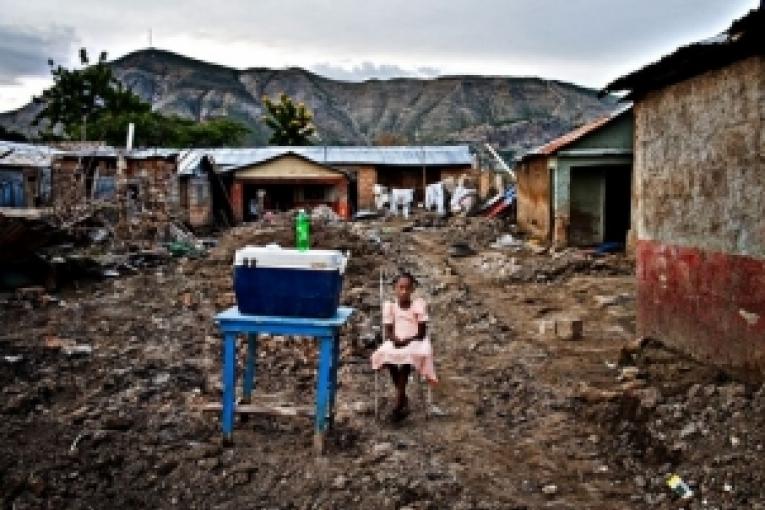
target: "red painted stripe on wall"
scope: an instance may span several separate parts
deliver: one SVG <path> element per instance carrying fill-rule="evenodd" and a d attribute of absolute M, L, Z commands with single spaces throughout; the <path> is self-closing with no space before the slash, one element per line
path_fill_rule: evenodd
<path fill-rule="evenodd" d="M 637 263 L 637 315 L 639 335 L 660 339 L 687 352 L 697 358 L 722 366 L 765 376 L 765 260 L 719 252 L 713 252 L 691 247 L 684 247 L 647 240 L 639 240 L 636 247 Z"/>

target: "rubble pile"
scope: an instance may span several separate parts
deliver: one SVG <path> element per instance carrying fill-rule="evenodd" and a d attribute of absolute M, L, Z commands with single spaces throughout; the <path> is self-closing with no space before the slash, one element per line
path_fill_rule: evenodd
<path fill-rule="evenodd" d="M 661 507 L 672 502 L 666 491 L 667 472 L 677 472 L 694 491 L 702 505 L 720 508 L 762 508 L 765 504 L 762 490 L 765 484 L 765 385 L 747 385 L 730 379 L 726 374 L 679 356 L 655 340 L 626 346 L 622 352 L 621 363 L 613 369 L 615 380 L 619 382 L 618 389 L 602 392 L 585 391 L 574 400 L 586 402 L 578 410 L 583 416 L 602 422 L 603 430 L 596 440 L 610 455 L 610 462 L 629 473 L 640 492 L 632 494 L 630 498 L 634 503 Z"/>
<path fill-rule="evenodd" d="M 493 280 L 499 283 L 553 283 L 570 278 L 575 275 L 601 275 L 606 276 L 634 274 L 634 264 L 622 255 L 614 255 L 596 256 L 580 250 L 572 249 L 554 253 L 548 257 L 542 257 L 534 256 L 534 249 L 525 245 L 509 252 L 487 252 L 476 258 L 472 263 L 475 268 L 492 276 Z"/>

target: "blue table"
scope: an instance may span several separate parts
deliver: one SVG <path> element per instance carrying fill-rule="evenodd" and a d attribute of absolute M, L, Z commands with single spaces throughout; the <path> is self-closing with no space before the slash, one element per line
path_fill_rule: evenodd
<path fill-rule="evenodd" d="M 258 334 L 312 336 L 320 342 L 316 391 L 314 437 L 314 444 L 319 453 L 323 451 L 324 436 L 327 429 L 334 419 L 335 402 L 339 356 L 339 330 L 354 311 L 351 307 L 339 307 L 334 317 L 327 319 L 244 315 L 234 306 L 216 315 L 215 320 L 223 337 L 223 360 L 222 429 L 224 442 L 231 444 L 233 437 L 234 416 L 236 409 L 235 397 L 236 375 L 236 339 L 238 334 L 246 334 L 248 346 L 243 381 L 243 396 L 245 401 L 249 400 L 255 385 L 255 364 Z"/>

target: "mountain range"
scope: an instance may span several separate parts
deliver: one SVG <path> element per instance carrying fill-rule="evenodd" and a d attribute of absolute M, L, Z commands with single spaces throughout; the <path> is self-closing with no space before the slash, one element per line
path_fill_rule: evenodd
<path fill-rule="evenodd" d="M 259 68 L 238 69 L 201 61 L 164 50 L 144 48 L 110 62 L 117 78 L 160 112 L 199 120 L 223 116 L 241 121 L 251 129 L 246 145 L 261 145 L 267 143 L 269 132 L 260 119 L 264 113 L 263 96 L 275 97 L 282 92 L 307 105 L 313 113 L 317 132 L 317 143 L 331 145 L 489 143 L 509 156 L 528 150 L 615 108 L 616 99 L 609 96 L 599 99 L 596 91 L 565 82 L 529 77 L 472 76 L 444 76 L 430 79 L 408 78 L 346 82 L 330 79 L 300 68 L 275 69 Z M 30 122 L 40 107 L 32 102 L 20 109 L 0 114 L 0 126 L 26 133 L 34 132 Z"/>

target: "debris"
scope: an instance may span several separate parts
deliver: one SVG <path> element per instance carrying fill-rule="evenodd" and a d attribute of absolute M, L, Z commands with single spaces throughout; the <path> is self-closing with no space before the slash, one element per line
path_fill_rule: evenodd
<path fill-rule="evenodd" d="M 332 488 L 334 489 L 341 490 L 345 488 L 348 483 L 348 479 L 344 476 L 343 475 L 339 475 L 333 480 L 332 484 Z"/>
<path fill-rule="evenodd" d="M 619 381 L 624 381 L 633 380 L 637 379 L 640 374 L 640 369 L 636 367 L 632 366 L 628 366 L 622 368 L 617 379 Z"/>
<path fill-rule="evenodd" d="M 92 345 L 82 344 L 76 345 L 62 345 L 62 351 L 65 355 L 70 357 L 87 356 L 91 354 L 93 350 Z"/>
<path fill-rule="evenodd" d="M 564 340 L 577 340 L 582 338 L 583 332 L 583 320 L 576 318 L 563 318 L 557 320 L 555 325 L 557 338 Z"/>
<path fill-rule="evenodd" d="M 325 204 L 321 204 L 312 208 L 311 213 L 311 217 L 313 220 L 334 221 L 339 221 L 340 217 L 330 207 Z"/>
<path fill-rule="evenodd" d="M 431 405 L 429 408 L 429 414 L 430 416 L 439 417 L 445 417 L 449 416 L 449 413 L 445 410 L 435 405 Z"/>
<path fill-rule="evenodd" d="M 49 349 L 61 349 L 65 347 L 69 347 L 70 348 L 76 346 L 76 341 L 70 339 L 62 338 L 55 336 L 49 336 L 44 337 L 44 346 Z"/>
<path fill-rule="evenodd" d="M 449 246 L 448 255 L 455 258 L 468 257 L 476 254 L 475 250 L 474 250 L 465 242 L 455 242 Z"/>
<path fill-rule="evenodd" d="M 596 303 L 600 308 L 604 308 L 621 304 L 625 302 L 626 298 L 624 295 L 614 295 L 606 296 L 600 295 L 596 295 L 592 297 Z"/>
<path fill-rule="evenodd" d="M 494 249 L 509 248 L 519 248 L 523 246 L 523 242 L 516 239 L 510 234 L 504 234 L 489 246 Z"/>
<path fill-rule="evenodd" d="M 619 252 L 624 250 L 624 244 L 617 242 L 605 242 L 598 246 L 594 252 L 598 255 L 603 255 L 609 253 Z"/>
<path fill-rule="evenodd" d="M 542 492 L 546 495 L 554 495 L 558 492 L 558 488 L 556 485 L 552 484 L 547 484 L 549 485 L 545 485 L 542 489 Z"/>
<path fill-rule="evenodd" d="M 543 339 L 550 339 L 554 338 L 571 341 L 581 339 L 583 334 L 583 321 L 577 318 L 563 317 L 558 318 L 538 320 L 539 334 Z"/>
<path fill-rule="evenodd" d="M 452 213 L 456 214 L 460 213 L 467 214 L 471 213 L 477 204 L 477 190 L 458 185 L 453 192 L 450 203 L 450 209 Z"/>
<path fill-rule="evenodd" d="M 682 499 L 689 499 L 693 497 L 694 493 L 686 483 L 682 479 L 682 478 L 675 474 L 671 474 L 668 478 L 666 483 L 669 488 L 678 496 Z"/>
<path fill-rule="evenodd" d="M 749 326 L 753 326 L 757 324 L 761 316 L 757 313 L 750 312 L 741 308 L 739 311 L 739 315 L 746 321 Z"/>
<path fill-rule="evenodd" d="M 514 187 L 510 187 L 502 195 L 498 195 L 486 203 L 482 208 L 486 216 L 490 218 L 494 218 L 508 215 L 514 208 L 513 206 L 516 200 L 516 191 Z"/>
<path fill-rule="evenodd" d="M 78 446 L 82 439 L 83 439 L 89 435 L 91 433 L 88 431 L 83 431 L 78 434 L 73 441 L 70 446 L 70 447 L 69 451 L 72 452 L 76 451 Z"/>

